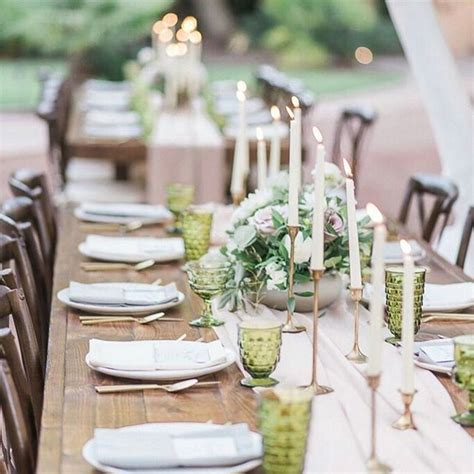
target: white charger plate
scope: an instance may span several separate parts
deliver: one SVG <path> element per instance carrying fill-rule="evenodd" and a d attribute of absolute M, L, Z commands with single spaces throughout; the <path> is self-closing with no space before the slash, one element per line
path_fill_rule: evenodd
<path fill-rule="evenodd" d="M 111 252 L 109 253 L 98 252 L 91 250 L 85 242 L 80 243 L 78 248 L 80 253 L 84 256 L 95 259 L 105 261 L 131 263 L 137 263 L 151 259 L 157 262 L 167 262 L 184 258 L 184 243 L 181 249 L 176 248 L 165 254 L 163 253 L 154 254 L 150 252 L 139 255 L 125 255 Z"/>
<path fill-rule="evenodd" d="M 172 217 L 171 213 L 167 214 L 163 214 L 163 216 L 155 217 L 126 216 L 116 216 L 110 215 L 92 214 L 87 212 L 79 206 L 74 209 L 74 216 L 78 219 L 84 221 L 96 223 L 129 224 L 127 223 L 139 221 L 145 224 L 161 224 L 169 221 Z"/>
<path fill-rule="evenodd" d="M 189 370 L 146 370 L 140 371 L 120 370 L 96 366 L 90 363 L 88 353 L 86 356 L 85 361 L 88 367 L 98 372 L 115 377 L 147 381 L 170 381 L 181 380 L 198 377 L 218 372 L 226 368 L 234 363 L 236 359 L 235 353 L 231 350 L 226 348 L 226 361 L 211 367 L 206 367 L 201 369 Z"/>
<path fill-rule="evenodd" d="M 71 301 L 69 297 L 69 288 L 65 288 L 57 293 L 57 298 L 64 304 L 72 308 L 86 312 L 103 315 L 107 315 L 134 314 L 138 315 L 155 313 L 178 305 L 183 302 L 185 297 L 184 294 L 178 291 L 178 297 L 177 301 L 172 301 L 162 304 L 137 306 L 133 305 L 121 306 L 110 306 L 87 303 L 83 303 Z M 150 285 L 146 284 L 123 282 L 121 283 L 115 282 L 113 283 L 101 283 L 93 284 L 99 287 L 103 287 L 104 289 L 125 286 L 131 290 L 136 289 L 145 289 L 150 287 Z"/>
<path fill-rule="evenodd" d="M 159 474 L 234 474 L 247 472 L 261 465 L 262 459 L 251 460 L 241 464 L 232 466 L 216 467 L 171 468 L 147 470 L 125 470 L 100 464 L 96 457 L 94 447 L 95 440 L 92 437 L 83 447 L 82 454 L 84 459 L 95 468 L 102 472 L 110 474 L 138 474 L 139 472 L 143 474 L 150 474 L 154 473 Z M 159 432 L 177 435 L 188 434 L 196 431 L 215 430 L 219 428 L 219 425 L 208 423 L 196 423 L 185 422 L 181 423 L 149 423 L 141 425 L 128 426 L 120 429 L 126 431 L 150 431 Z M 255 443 L 261 443 L 261 435 L 253 431 L 252 436 Z"/>
<path fill-rule="evenodd" d="M 421 368 L 434 372 L 450 375 L 452 374 L 452 369 L 438 365 L 419 361 L 415 355 L 414 360 L 415 365 Z"/>

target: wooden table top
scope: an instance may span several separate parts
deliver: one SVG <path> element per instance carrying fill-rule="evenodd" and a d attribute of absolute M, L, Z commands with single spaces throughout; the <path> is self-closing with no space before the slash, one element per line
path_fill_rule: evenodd
<path fill-rule="evenodd" d="M 174 281 L 187 298 L 180 306 L 166 311 L 168 316 L 183 318 L 183 322 L 158 322 L 148 325 L 125 323 L 112 323 L 102 326 L 81 326 L 75 310 L 67 308 L 54 296 L 52 309 L 44 403 L 37 472 L 44 473 L 84 473 L 95 472 L 81 456 L 82 446 L 91 438 L 96 427 L 111 428 L 150 422 L 167 422 L 186 421 L 223 423 L 228 422 L 247 422 L 251 428 L 256 428 L 256 400 L 253 391 L 240 386 L 241 373 L 235 364 L 214 375 L 205 376 L 202 380 L 217 380 L 221 382 L 217 387 L 197 389 L 175 394 L 158 391 L 98 395 L 93 389 L 96 384 L 124 383 L 124 381 L 93 372 L 84 363 L 89 339 L 94 337 L 113 340 L 174 339 L 185 333 L 190 341 L 203 336 L 208 341 L 216 338 L 213 329 L 198 329 L 190 327 L 186 322 L 197 315 L 200 308 L 199 299 L 190 291 L 185 274 L 180 270 L 180 263 L 161 264 L 145 271 L 83 272 L 78 265 L 84 258 L 79 255 L 77 246 L 85 237 L 69 207 L 60 211 L 60 228 L 54 279 L 54 295 L 72 280 L 84 282 L 117 281 L 151 282 L 160 277 L 164 283 Z M 427 281 L 443 283 L 467 280 L 466 275 L 429 250 L 426 264 L 431 268 Z M 431 323 L 420 332 L 421 337 L 433 334 L 454 335 L 473 332 L 473 324 Z M 446 387 L 458 409 L 466 407 L 466 393 L 457 388 L 447 376 L 440 375 L 440 382 Z M 139 231 L 144 235 L 158 235 L 163 232 L 156 226 Z"/>

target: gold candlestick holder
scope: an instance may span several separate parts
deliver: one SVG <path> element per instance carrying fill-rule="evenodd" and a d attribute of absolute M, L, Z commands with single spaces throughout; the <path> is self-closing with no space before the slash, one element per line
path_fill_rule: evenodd
<path fill-rule="evenodd" d="M 245 194 L 242 190 L 242 192 L 233 192 L 232 195 L 232 202 L 234 207 L 238 207 L 241 203 L 243 200 L 245 196 Z"/>
<path fill-rule="evenodd" d="M 320 280 L 324 273 L 324 269 L 320 270 L 312 270 L 312 275 L 314 284 L 313 305 L 313 341 L 312 364 L 312 378 L 310 384 L 307 388 L 311 388 L 315 395 L 322 395 L 333 392 L 333 388 L 327 386 L 319 385 L 317 381 L 317 363 L 318 345 L 319 305 L 319 290 Z"/>
<path fill-rule="evenodd" d="M 367 361 L 367 357 L 361 350 L 359 346 L 359 338 L 360 316 L 359 310 L 360 308 L 360 302 L 362 298 L 363 287 L 356 287 L 351 289 L 351 296 L 354 303 L 354 341 L 352 349 L 346 356 L 347 359 L 355 363 L 364 363 Z"/>
<path fill-rule="evenodd" d="M 380 381 L 380 374 L 375 375 L 368 375 L 367 378 L 368 385 L 371 390 L 371 449 L 370 456 L 366 464 L 368 472 L 382 474 L 389 473 L 392 471 L 391 467 L 380 462 L 377 457 L 376 448 L 376 394 Z"/>
<path fill-rule="evenodd" d="M 404 406 L 404 412 L 398 420 L 392 424 L 392 427 L 399 430 L 417 429 L 416 425 L 414 424 L 412 411 L 411 410 L 411 405 L 413 401 L 416 391 L 412 393 L 405 393 L 400 391 L 402 399 Z"/>
<path fill-rule="evenodd" d="M 294 280 L 295 264 L 294 260 L 295 246 L 295 240 L 297 235 L 299 231 L 299 226 L 288 225 L 288 231 L 290 239 L 289 273 L 288 276 L 288 300 L 289 302 L 287 312 L 287 319 L 282 329 L 282 332 L 287 333 L 297 333 L 305 331 L 305 327 L 296 325 L 293 318 L 293 309 L 290 303 L 294 298 Z"/>

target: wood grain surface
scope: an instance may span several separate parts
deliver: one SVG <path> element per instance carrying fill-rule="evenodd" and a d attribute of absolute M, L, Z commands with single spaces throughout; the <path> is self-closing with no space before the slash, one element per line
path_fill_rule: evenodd
<path fill-rule="evenodd" d="M 84 360 L 87 352 L 89 339 L 134 340 L 176 338 L 185 332 L 189 341 L 202 337 L 209 341 L 216 338 L 212 329 L 192 329 L 186 322 L 199 314 L 200 300 L 190 291 L 185 274 L 181 270 L 182 262 L 157 265 L 143 272 L 126 270 L 110 272 L 84 272 L 78 265 L 86 259 L 78 253 L 78 245 L 87 235 L 79 230 L 79 222 L 72 216 L 72 208 L 66 207 L 60 211 L 60 227 L 55 272 L 44 405 L 37 472 L 44 473 L 89 473 L 94 471 L 83 459 L 81 453 L 83 445 L 91 438 L 96 427 L 111 428 L 150 422 L 167 422 L 186 421 L 223 423 L 228 422 L 247 422 L 252 429 L 256 428 L 256 400 L 252 390 L 240 386 L 241 373 L 235 364 L 216 374 L 207 376 L 201 380 L 217 380 L 222 383 L 217 387 L 196 389 L 174 394 L 160 391 L 154 391 L 99 395 L 93 390 L 96 384 L 128 383 L 123 379 L 117 379 L 94 372 L 87 367 Z M 158 321 L 148 325 L 129 323 L 112 323 L 102 326 L 82 326 L 78 318 L 80 312 L 65 307 L 55 296 L 58 291 L 68 286 L 71 280 L 87 283 L 110 281 L 152 282 L 159 277 L 166 283 L 174 281 L 187 298 L 181 305 L 166 311 L 167 316 L 182 318 L 182 322 Z M 468 280 L 463 273 L 427 248 L 428 256 L 423 263 L 431 268 L 426 278 L 429 282 L 444 283 Z M 449 336 L 474 332 L 474 323 L 433 322 L 423 326 L 418 337 L 423 338 L 439 334 Z M 446 388 L 458 409 L 464 409 L 467 401 L 466 394 L 455 386 L 448 376 L 440 375 L 439 380 Z M 147 227 L 132 235 L 164 235 L 161 227 Z M 469 431 L 474 437 L 474 429 Z"/>

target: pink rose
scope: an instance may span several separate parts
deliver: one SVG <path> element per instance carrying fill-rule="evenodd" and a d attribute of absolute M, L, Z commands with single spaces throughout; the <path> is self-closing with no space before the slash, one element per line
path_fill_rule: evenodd
<path fill-rule="evenodd" d="M 253 216 L 249 218 L 249 223 L 253 224 L 256 228 L 261 234 L 273 234 L 276 230 L 273 224 L 272 214 L 273 210 L 277 211 L 283 218 L 286 222 L 288 211 L 288 205 L 269 206 L 258 210 Z"/>
<path fill-rule="evenodd" d="M 325 230 L 325 242 L 329 242 L 333 240 L 340 235 L 341 235 L 344 229 L 344 222 L 342 218 L 334 209 L 328 208 L 325 212 L 325 216 L 326 222 L 332 225 L 333 231 L 329 232 L 330 231 Z"/>

